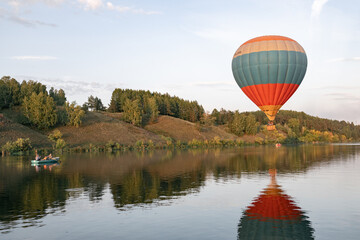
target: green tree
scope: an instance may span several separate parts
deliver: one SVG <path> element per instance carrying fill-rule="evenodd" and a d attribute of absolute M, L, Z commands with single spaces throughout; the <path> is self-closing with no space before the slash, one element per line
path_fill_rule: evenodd
<path fill-rule="evenodd" d="M 53 98 L 57 106 L 63 106 L 66 101 L 66 98 L 65 93 L 63 89 L 55 90 L 54 89 L 52 86 L 51 89 L 49 91 L 49 96 Z"/>
<path fill-rule="evenodd" d="M 132 100 L 127 99 L 124 105 L 123 120 L 132 124 L 136 126 L 141 126 L 142 122 L 142 111 L 139 104 L 139 100 L 135 100 L 131 101 Z"/>
<path fill-rule="evenodd" d="M 30 98 L 33 92 L 37 94 L 42 93 L 45 95 L 47 95 L 46 86 L 38 82 L 32 80 L 26 81 L 25 80 L 21 83 L 20 90 L 20 95 L 21 100 L 24 100 L 25 97 Z"/>
<path fill-rule="evenodd" d="M 290 118 L 287 123 L 287 124 L 291 130 L 292 130 L 295 135 L 295 136 L 299 137 L 300 136 L 301 128 L 300 124 L 300 120 L 296 118 Z"/>
<path fill-rule="evenodd" d="M 82 118 L 84 117 L 85 113 L 85 111 L 79 106 L 74 102 L 70 104 L 71 103 L 67 102 L 65 104 L 65 109 L 67 113 L 68 119 L 68 125 L 73 126 L 79 127 L 80 126 L 82 122 Z"/>
<path fill-rule="evenodd" d="M 55 104 L 53 98 L 41 92 L 37 95 L 34 91 L 30 97 L 25 97 L 23 101 L 22 110 L 25 116 L 29 119 L 30 123 L 40 129 L 46 129 L 53 126 L 57 123 L 57 115 L 55 111 Z"/>
<path fill-rule="evenodd" d="M 0 79 L 0 109 L 3 104 L 3 107 L 10 107 L 13 105 L 19 105 L 20 103 L 20 84 L 15 80 L 17 79 L 12 78 L 9 76 L 5 76 Z"/>
<path fill-rule="evenodd" d="M 87 104 L 88 108 L 92 111 L 98 111 L 105 110 L 105 108 L 102 103 L 101 99 L 97 97 L 93 97 L 92 95 L 88 97 L 88 101 Z"/>
<path fill-rule="evenodd" d="M 143 125 L 145 125 L 149 123 L 155 123 L 158 118 L 159 113 L 158 108 L 156 101 L 157 100 L 153 97 L 145 99 L 145 103 L 144 112 L 142 117 Z"/>
<path fill-rule="evenodd" d="M 239 136 L 243 135 L 245 134 L 246 122 L 246 117 L 244 114 L 240 114 L 239 111 L 235 111 L 232 122 L 229 124 L 229 128 L 231 132 Z"/>
<path fill-rule="evenodd" d="M 6 108 L 10 106 L 11 100 L 12 99 L 11 95 L 11 91 L 8 85 L 1 78 L 0 83 L 0 109 L 2 108 Z"/>
<path fill-rule="evenodd" d="M 229 127 L 230 131 L 235 134 L 239 136 L 246 134 L 253 135 L 257 133 L 258 128 L 259 124 L 256 120 L 255 116 L 252 114 L 238 113 L 240 112 L 236 111 L 233 117 L 233 120 L 230 122 Z"/>

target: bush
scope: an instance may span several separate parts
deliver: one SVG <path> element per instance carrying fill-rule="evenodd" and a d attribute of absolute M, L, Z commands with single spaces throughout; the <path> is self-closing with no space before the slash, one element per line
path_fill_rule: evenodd
<path fill-rule="evenodd" d="M 57 139 L 56 144 L 56 149 L 62 149 L 66 147 L 66 143 L 65 140 L 64 140 L 60 138 L 61 139 Z"/>
<path fill-rule="evenodd" d="M 256 137 L 255 139 L 255 143 L 257 144 L 261 144 L 259 145 L 264 144 L 264 139 L 260 137 Z"/>
<path fill-rule="evenodd" d="M 55 130 L 50 134 L 49 133 L 48 138 L 50 141 L 57 142 L 60 138 L 61 140 L 62 134 L 62 133 L 57 129 Z"/>
<path fill-rule="evenodd" d="M 111 152 L 112 151 L 116 149 L 117 145 L 114 141 L 110 140 L 106 143 L 105 147 L 106 149 L 106 150 Z"/>
<path fill-rule="evenodd" d="M 2 151 L 13 153 L 18 152 L 27 151 L 32 149 L 31 143 L 29 138 L 23 139 L 24 138 L 19 138 L 14 142 L 8 142 L 2 146 Z"/>

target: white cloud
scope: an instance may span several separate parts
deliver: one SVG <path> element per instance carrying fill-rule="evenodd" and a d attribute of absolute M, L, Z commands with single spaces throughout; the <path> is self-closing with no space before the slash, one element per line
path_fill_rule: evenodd
<path fill-rule="evenodd" d="M 330 62 L 350 62 L 348 61 L 352 62 L 356 61 L 360 61 L 360 57 L 352 57 L 348 58 L 336 58 L 328 60 Z"/>
<path fill-rule="evenodd" d="M 103 103 L 106 104 L 110 102 L 111 95 L 115 88 L 119 88 L 123 86 L 123 83 L 112 84 L 108 84 L 96 82 L 89 82 L 78 80 L 78 78 L 73 76 L 66 76 L 59 78 L 46 78 L 30 76 L 13 76 L 18 79 L 30 80 L 30 79 L 41 82 L 47 86 L 47 90 L 53 87 L 56 89 L 62 89 L 65 91 L 67 99 L 70 102 L 75 100 L 79 103 L 85 102 L 90 95 L 96 96 L 101 98 Z"/>
<path fill-rule="evenodd" d="M 57 6 L 65 2 L 67 0 L 9 0 L 7 1 L 9 5 L 15 8 L 18 8 L 25 5 L 29 5 L 34 4 L 41 3 L 45 4 L 49 6 Z"/>
<path fill-rule="evenodd" d="M 83 5 L 84 5 L 84 9 L 87 10 L 96 10 L 102 7 L 103 7 L 103 3 L 102 0 L 78 0 L 79 3 Z"/>
<path fill-rule="evenodd" d="M 137 9 L 132 7 L 124 6 L 114 5 L 113 3 L 109 2 L 107 2 L 106 5 L 107 9 L 110 10 L 120 12 L 120 13 L 129 12 L 136 14 L 150 15 L 161 14 L 161 12 L 155 11 L 148 11 L 141 9 Z"/>
<path fill-rule="evenodd" d="M 148 11 L 140 8 L 136 8 L 129 6 L 125 6 L 115 5 L 111 2 L 106 2 L 106 3 L 102 0 L 76 0 L 85 11 L 89 10 L 93 11 L 102 9 L 103 10 L 115 11 L 121 13 L 129 12 L 129 13 L 146 15 L 150 15 L 161 14 L 161 12 L 157 11 Z M 44 4 L 50 6 L 58 6 L 65 3 L 71 3 L 71 0 L 7 0 L 8 4 L 15 9 L 18 10 L 22 7 L 27 5 L 40 4 Z"/>
<path fill-rule="evenodd" d="M 55 60 L 58 58 L 51 56 L 14 56 L 12 57 L 11 58 L 11 59 L 18 60 Z"/>
<path fill-rule="evenodd" d="M 311 15 L 312 17 L 316 17 L 319 16 L 324 6 L 328 1 L 329 0 L 314 0 L 313 4 L 312 5 L 312 10 Z"/>
<path fill-rule="evenodd" d="M 42 21 L 26 19 L 17 15 L 16 13 L 13 13 L 4 9 L 0 8 L 0 18 L 16 23 L 27 27 L 35 27 L 39 25 L 53 27 L 57 27 L 57 25 L 56 24 L 48 23 Z"/>
<path fill-rule="evenodd" d="M 126 12 L 131 10 L 131 8 L 130 7 L 122 6 L 116 6 L 111 3 L 112 2 L 107 2 L 107 4 L 106 5 L 108 10 L 111 10 L 116 11 L 121 13 Z"/>

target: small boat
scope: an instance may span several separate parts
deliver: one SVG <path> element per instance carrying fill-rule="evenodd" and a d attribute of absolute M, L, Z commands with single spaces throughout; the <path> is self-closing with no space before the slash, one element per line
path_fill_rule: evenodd
<path fill-rule="evenodd" d="M 45 159 L 39 160 L 31 160 L 31 163 L 34 164 L 45 164 L 54 163 L 58 163 L 59 161 L 59 157 L 54 157 L 54 158 L 43 160 Z"/>

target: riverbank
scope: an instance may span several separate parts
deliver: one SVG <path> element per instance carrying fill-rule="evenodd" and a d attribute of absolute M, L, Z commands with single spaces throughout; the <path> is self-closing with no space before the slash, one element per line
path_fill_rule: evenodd
<path fill-rule="evenodd" d="M 169 116 L 159 116 L 158 120 L 153 124 L 149 124 L 144 127 L 138 127 L 123 121 L 119 113 L 97 112 L 88 112 L 84 117 L 81 127 L 67 126 L 58 126 L 50 130 L 40 130 L 21 124 L 21 115 L 17 112 L 13 110 L 8 110 L 3 112 L 0 134 L 0 143 L 2 155 L 9 154 L 24 154 L 20 152 L 32 151 L 37 150 L 45 153 L 57 151 L 64 152 L 89 152 L 138 151 L 143 151 L 151 149 L 181 149 L 212 148 L 228 148 L 239 147 L 249 145 L 257 145 L 283 143 L 288 143 L 295 144 L 300 143 L 299 139 L 286 132 L 288 129 L 281 125 L 277 126 L 277 130 L 273 131 L 267 131 L 265 126 L 259 126 L 259 132 L 253 135 L 246 135 L 238 136 L 230 132 L 226 125 L 209 125 L 191 122 Z M 331 133 L 309 130 L 309 134 L 326 136 L 321 142 L 344 142 L 340 138 L 331 138 Z M 56 138 L 49 137 L 57 131 L 60 136 Z M 317 140 L 313 140 L 309 142 L 320 142 Z"/>

